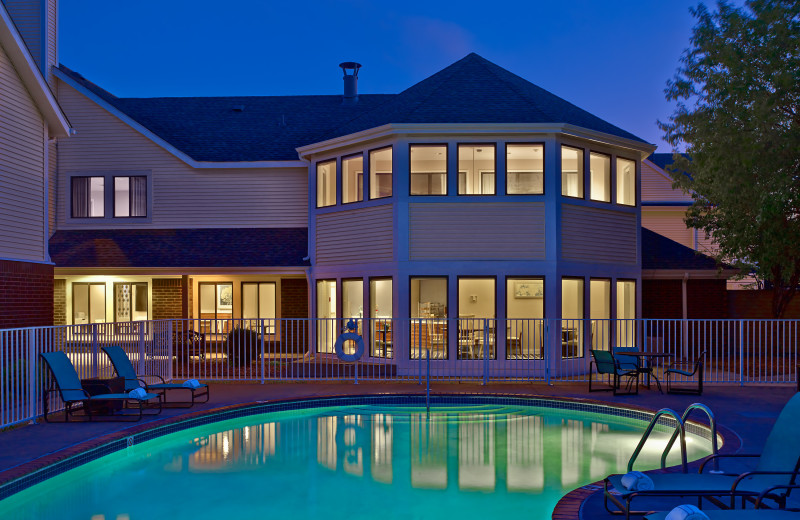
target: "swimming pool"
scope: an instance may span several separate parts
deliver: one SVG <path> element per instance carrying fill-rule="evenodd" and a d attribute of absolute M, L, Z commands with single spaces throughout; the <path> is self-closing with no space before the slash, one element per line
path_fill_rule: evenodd
<path fill-rule="evenodd" d="M 413 518 L 490 518 L 506 515 L 548 519 L 558 499 L 570 490 L 624 469 L 645 425 L 646 413 L 556 401 L 515 399 L 440 399 L 428 415 L 417 399 L 373 399 L 304 401 L 303 406 L 257 415 L 258 408 L 248 410 L 245 416 L 201 424 L 147 440 L 131 439 L 132 445 L 64 472 L 0 501 L 0 518 L 108 520 L 230 518 L 243 518 L 258 515 L 292 519 Z M 656 433 L 637 462 L 637 469 L 657 467 L 667 434 Z M 699 435 L 688 435 L 689 459 L 695 459 L 710 453 L 710 443 Z"/>

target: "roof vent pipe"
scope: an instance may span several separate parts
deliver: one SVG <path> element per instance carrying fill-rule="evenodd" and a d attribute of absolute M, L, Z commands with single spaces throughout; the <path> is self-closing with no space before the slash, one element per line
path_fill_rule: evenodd
<path fill-rule="evenodd" d="M 357 103 L 358 97 L 357 86 L 358 74 L 361 64 L 354 62 L 344 62 L 339 64 L 343 72 L 344 87 L 343 102 L 344 105 L 352 105 Z M 347 71 L 351 71 L 350 75 Z"/>

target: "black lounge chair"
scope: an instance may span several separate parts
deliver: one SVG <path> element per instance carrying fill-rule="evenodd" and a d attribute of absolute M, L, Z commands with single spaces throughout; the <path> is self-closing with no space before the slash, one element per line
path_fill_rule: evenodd
<path fill-rule="evenodd" d="M 666 379 L 667 393 L 672 394 L 690 394 L 701 395 L 703 390 L 703 361 L 706 351 L 704 350 L 698 356 L 693 364 L 690 362 L 682 362 L 678 361 L 670 363 L 664 373 Z M 680 376 L 688 378 L 696 376 L 697 376 L 697 388 L 675 387 L 671 380 L 671 376 Z M 694 366 L 691 370 L 687 368 Z M 684 368 L 678 367 L 688 367 Z"/>
<path fill-rule="evenodd" d="M 619 362 L 610 351 L 598 350 L 592 349 L 591 352 L 593 359 L 590 363 L 589 386 L 589 391 L 612 391 L 614 395 L 621 395 L 638 394 L 639 373 L 638 369 L 622 369 Z M 593 363 L 595 367 L 598 375 L 608 375 L 612 376 L 612 381 L 610 388 L 592 389 L 592 375 L 591 371 Z M 620 382 L 623 377 L 629 378 L 627 386 L 627 392 L 623 394 L 619 394 Z M 631 387 L 635 379 L 636 384 L 636 388 L 635 392 L 631 392 Z"/>
<path fill-rule="evenodd" d="M 198 387 L 191 387 L 178 383 L 166 383 L 160 375 L 146 375 L 138 376 L 130 360 L 121 346 L 108 346 L 101 349 L 108 356 L 118 376 L 125 378 L 125 392 L 144 387 L 147 392 L 154 392 L 163 396 L 163 405 L 170 407 L 192 407 L 196 402 L 201 403 L 209 402 L 210 394 L 209 385 L 202 384 Z M 191 401 L 166 401 L 166 392 L 172 390 L 190 391 Z M 162 382 L 154 384 L 148 384 L 144 378 L 157 378 Z M 205 400 L 200 401 L 196 399 L 205 396 Z"/>
<path fill-rule="evenodd" d="M 68 422 L 71 415 L 76 416 L 73 407 L 76 403 L 82 403 L 83 413 L 77 417 L 87 417 L 90 421 L 96 417 L 103 417 L 110 421 L 119 420 L 141 420 L 145 409 L 158 410 L 153 415 L 159 414 L 161 410 L 161 396 L 153 393 L 146 393 L 142 396 L 134 397 L 127 393 L 111 393 L 110 388 L 106 387 L 108 393 L 90 395 L 83 387 L 74 366 L 63 351 L 40 353 L 40 357 L 48 367 L 52 376 L 51 387 L 45 390 L 42 395 L 45 422 L 49 422 L 49 395 L 57 392 L 65 405 L 65 415 L 64 422 Z M 124 405 L 137 404 L 138 414 L 133 414 L 121 412 L 116 414 L 102 414 L 96 413 L 96 407 L 91 405 L 111 401 L 117 401 Z M 154 398 L 158 404 L 158 407 L 148 405 Z"/>

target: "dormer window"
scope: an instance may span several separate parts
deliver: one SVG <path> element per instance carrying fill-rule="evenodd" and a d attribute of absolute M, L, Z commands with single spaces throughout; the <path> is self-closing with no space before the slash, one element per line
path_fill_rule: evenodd
<path fill-rule="evenodd" d="M 114 217 L 147 217 L 147 180 L 146 176 L 125 176 L 123 177 L 114 177 Z"/>
<path fill-rule="evenodd" d="M 101 218 L 105 216 L 104 207 L 104 177 L 82 177 L 76 176 L 71 178 L 71 187 L 72 207 L 71 216 L 74 218 Z"/>

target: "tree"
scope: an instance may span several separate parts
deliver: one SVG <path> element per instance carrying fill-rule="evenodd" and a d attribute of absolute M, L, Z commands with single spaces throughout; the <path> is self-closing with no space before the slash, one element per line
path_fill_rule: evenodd
<path fill-rule="evenodd" d="M 800 0 L 749 0 L 740 8 L 721 1 L 713 13 L 702 4 L 690 11 L 697 20 L 689 46 L 681 58 L 681 64 L 665 90 L 666 99 L 677 103 L 668 123 L 658 122 L 675 151 L 685 144 L 687 155 L 676 154 L 670 172 L 674 186 L 692 195 L 693 202 L 685 218 L 687 225 L 703 230 L 718 243 L 717 260 L 743 268 L 773 287 L 772 313 L 774 317 L 782 317 L 800 282 Z"/>

